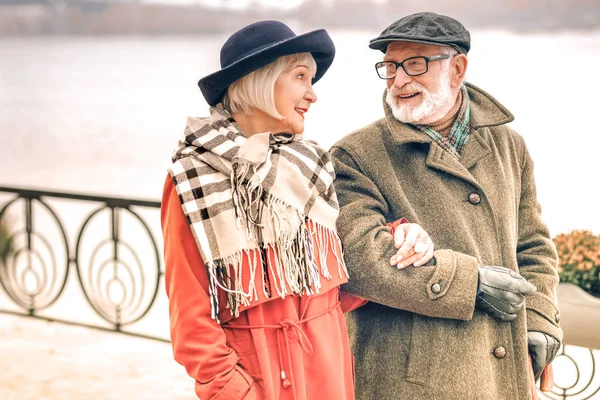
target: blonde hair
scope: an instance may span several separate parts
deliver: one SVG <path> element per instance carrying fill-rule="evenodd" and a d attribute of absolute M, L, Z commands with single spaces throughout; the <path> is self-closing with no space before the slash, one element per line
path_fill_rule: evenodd
<path fill-rule="evenodd" d="M 275 83 L 280 74 L 289 68 L 293 67 L 300 64 L 307 64 L 311 70 L 316 71 L 316 63 L 311 53 L 306 52 L 282 56 L 273 62 L 241 78 L 230 85 L 222 101 L 224 108 L 233 113 L 243 113 L 247 115 L 251 115 L 251 107 L 258 109 L 279 120 L 285 118 L 280 115 L 275 106 L 274 91 Z"/>

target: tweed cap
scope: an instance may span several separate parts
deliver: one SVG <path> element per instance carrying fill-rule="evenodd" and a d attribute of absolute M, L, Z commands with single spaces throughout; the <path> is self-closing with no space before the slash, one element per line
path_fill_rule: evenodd
<path fill-rule="evenodd" d="M 453 18 L 435 13 L 431 12 L 422 12 L 406 16 L 396 21 L 386 28 L 378 37 L 370 40 L 369 48 L 381 50 L 384 54 L 390 42 L 399 41 L 451 46 L 463 54 L 467 54 L 470 48 L 470 35 L 468 31 L 460 22 Z"/>

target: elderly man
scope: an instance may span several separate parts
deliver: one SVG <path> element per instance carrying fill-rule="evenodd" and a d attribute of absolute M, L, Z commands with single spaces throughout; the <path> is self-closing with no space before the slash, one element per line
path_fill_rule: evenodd
<path fill-rule="evenodd" d="M 433 13 L 417 13 L 396 21 L 369 43 L 371 48 L 384 52 L 383 60 L 375 65 L 378 76 L 388 84 L 383 99 L 385 117 L 343 138 L 332 147 L 341 212 L 338 225 L 351 278 L 344 290 L 369 302 L 349 315 L 349 324 L 356 362 L 357 399 L 397 399 L 518 400 L 531 398 L 527 353 L 532 355 L 536 379 L 555 355 L 562 337 L 554 292 L 558 281 L 555 250 L 537 202 L 532 161 L 522 138 L 506 124 L 513 120 L 512 114 L 485 91 L 465 82 L 471 36 L 459 21 Z M 403 217 L 426 228 L 435 246 L 434 261 L 423 266 L 407 265 L 407 252 L 417 240 L 384 223 Z"/>

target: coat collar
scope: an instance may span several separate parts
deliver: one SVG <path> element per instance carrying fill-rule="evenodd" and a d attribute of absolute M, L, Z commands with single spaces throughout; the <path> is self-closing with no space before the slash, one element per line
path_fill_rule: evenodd
<path fill-rule="evenodd" d="M 471 103 L 471 127 L 473 131 L 483 127 L 497 126 L 505 124 L 514 120 L 514 116 L 503 106 L 489 94 L 472 84 L 466 83 L 467 89 Z M 416 142 L 419 143 L 431 143 L 433 140 L 426 135 L 402 122 L 398 121 L 393 115 L 391 109 L 385 101 L 387 90 L 383 94 L 383 102 L 386 121 L 393 138 L 398 143 Z"/>
<path fill-rule="evenodd" d="M 426 163 L 429 166 L 476 183 L 468 170 L 480 160 L 492 153 L 490 147 L 479 133 L 478 129 L 506 124 L 513 121 L 514 117 L 510 112 L 488 93 L 471 84 L 466 84 L 471 104 L 471 135 L 468 142 L 463 150 L 462 157 L 458 160 L 445 152 L 440 146 L 436 145 L 430 137 L 414 128 L 397 120 L 393 115 L 391 109 L 385 101 L 386 91 L 383 98 L 385 118 L 392 140 L 398 144 L 412 143 L 431 143 Z"/>

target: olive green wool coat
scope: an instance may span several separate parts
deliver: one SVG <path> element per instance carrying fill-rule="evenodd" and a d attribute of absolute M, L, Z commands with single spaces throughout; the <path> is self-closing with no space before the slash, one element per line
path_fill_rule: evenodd
<path fill-rule="evenodd" d="M 471 101 L 471 135 L 459 161 L 424 134 L 396 120 L 384 101 L 386 117 L 341 139 L 331 150 L 337 175 L 335 183 L 341 208 L 338 226 L 351 279 L 343 289 L 370 302 L 348 315 L 352 349 L 356 359 L 357 399 L 390 400 L 402 399 L 529 400 L 526 330 L 542 331 L 562 341 L 555 291 L 558 282 L 556 253 L 547 228 L 542 221 L 534 183 L 533 164 L 522 138 L 505 124 L 513 120 L 513 115 L 487 93 L 472 85 L 467 85 Z M 527 298 L 526 307 L 512 323 L 500 322 L 475 308 L 478 265 L 504 266 L 516 271 L 537 287 L 537 293 Z M 423 226 L 435 244 L 434 265 L 400 270 L 390 266 L 389 260 L 395 252 L 390 228 L 385 223 L 402 217 Z"/>

